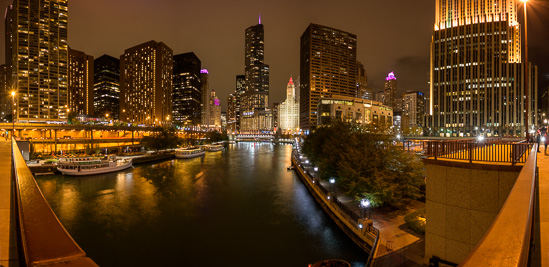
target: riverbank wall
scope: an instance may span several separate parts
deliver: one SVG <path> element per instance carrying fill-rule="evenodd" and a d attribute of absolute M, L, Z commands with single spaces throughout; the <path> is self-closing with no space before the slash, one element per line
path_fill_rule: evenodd
<path fill-rule="evenodd" d="M 379 231 L 366 221 L 362 219 L 352 218 L 334 203 L 337 201 L 337 197 L 332 195 L 324 189 L 320 183 L 307 172 L 296 158 L 292 156 L 291 162 L 298 176 L 315 199 L 322 208 L 346 235 L 352 239 L 357 245 L 370 255 L 366 266 L 370 266 L 374 255 L 377 249 L 379 237 Z"/>

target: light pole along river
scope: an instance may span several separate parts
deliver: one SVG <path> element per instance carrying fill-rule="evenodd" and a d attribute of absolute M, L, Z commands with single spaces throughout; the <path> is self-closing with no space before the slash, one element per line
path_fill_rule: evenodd
<path fill-rule="evenodd" d="M 50 205 L 69 232 L 90 257 L 101 266 L 155 266 L 170 265 L 193 266 L 305 266 L 321 260 L 337 258 L 348 261 L 354 266 L 363 266 L 368 255 L 343 233 L 318 205 L 294 172 L 286 169 L 290 164 L 291 146 L 266 143 L 238 143 L 221 152 L 207 153 L 204 157 L 186 160 L 177 159 L 151 164 L 139 165 L 129 170 L 110 174 L 86 177 L 48 176 L 38 177 L 37 181 Z"/>

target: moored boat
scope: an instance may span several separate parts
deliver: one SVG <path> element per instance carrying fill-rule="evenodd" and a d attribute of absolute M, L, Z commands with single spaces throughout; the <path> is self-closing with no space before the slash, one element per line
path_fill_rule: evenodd
<path fill-rule="evenodd" d="M 95 157 L 75 158 L 70 158 L 60 159 L 57 166 L 57 170 L 66 175 L 80 176 L 100 174 L 119 171 L 132 167 L 132 159 L 118 159 L 114 156 L 109 156 L 104 158 Z"/>
<path fill-rule="evenodd" d="M 224 146 L 220 144 L 212 144 L 214 145 L 207 146 L 206 145 L 205 150 L 211 152 L 215 152 L 220 151 L 224 149 Z"/>
<path fill-rule="evenodd" d="M 201 149 L 177 149 L 175 155 L 178 158 L 192 158 L 201 156 L 205 154 L 205 153 L 206 152 Z"/>

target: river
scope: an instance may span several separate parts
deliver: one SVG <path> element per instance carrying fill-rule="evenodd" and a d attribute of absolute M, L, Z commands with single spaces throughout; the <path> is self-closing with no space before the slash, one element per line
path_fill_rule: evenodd
<path fill-rule="evenodd" d="M 59 175 L 37 177 L 37 182 L 50 205 L 62 223 L 75 240 L 93 260 L 101 266 L 305 266 L 321 260 L 335 258 L 347 260 L 354 266 L 363 266 L 368 255 L 352 242 L 322 210 L 293 171 L 285 170 L 290 164 L 291 146 L 266 143 L 238 143 L 221 152 L 209 152 L 201 158 L 172 160 L 135 166 L 130 169 L 116 173 L 83 177 L 71 177 Z"/>

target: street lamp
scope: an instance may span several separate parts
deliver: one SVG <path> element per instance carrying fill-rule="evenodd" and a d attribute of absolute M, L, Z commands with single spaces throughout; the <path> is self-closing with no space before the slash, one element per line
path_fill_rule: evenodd
<path fill-rule="evenodd" d="M 370 204 L 370 200 L 366 199 L 362 199 L 360 203 L 363 212 L 362 217 L 365 217 L 366 213 L 368 218 L 370 217 L 368 213 L 367 215 L 367 210 L 369 207 L 371 203 Z"/>
<path fill-rule="evenodd" d="M 329 183 L 330 181 L 330 191 L 333 192 L 331 193 L 335 195 L 334 189 L 335 179 L 336 178 L 330 178 Z"/>
<path fill-rule="evenodd" d="M 525 72 L 525 107 L 526 111 L 525 118 L 525 123 L 526 139 L 528 142 L 530 135 L 528 129 L 529 107 L 529 87 L 528 89 L 529 83 L 529 76 L 528 55 L 528 44 L 527 39 L 528 41 L 527 26 L 527 1 L 529 0 L 520 0 L 523 2 L 524 8 L 524 25 L 525 39 L 524 37 L 525 43 L 524 51 L 525 53 L 525 60 L 524 64 Z"/>
<path fill-rule="evenodd" d="M 16 109 L 15 98 L 15 91 L 13 91 L 11 92 L 13 108 L 12 117 L 12 138 L 14 138 L 15 137 L 14 132 L 15 134 L 14 130 L 15 116 Z"/>

